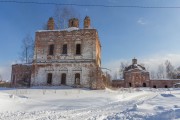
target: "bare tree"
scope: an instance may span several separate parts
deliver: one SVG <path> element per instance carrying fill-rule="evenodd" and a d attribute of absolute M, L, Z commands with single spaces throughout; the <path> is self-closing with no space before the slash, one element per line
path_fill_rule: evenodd
<path fill-rule="evenodd" d="M 68 27 L 68 20 L 71 18 L 78 18 L 80 22 L 81 18 L 80 20 L 80 15 L 78 13 L 75 9 L 71 7 L 66 7 L 68 6 L 64 7 L 56 6 L 54 14 L 55 24 L 57 29 L 61 29 L 59 28 L 63 29 Z"/>
<path fill-rule="evenodd" d="M 95 82 L 95 78 L 96 72 L 95 74 L 95 69 L 91 69 L 93 70 L 90 70 L 88 74 L 89 78 L 88 83 L 90 87 L 91 89 L 93 85 L 94 80 Z"/>
<path fill-rule="evenodd" d="M 155 79 L 156 78 L 156 74 L 155 71 L 151 71 L 150 73 L 150 77 L 151 79 Z"/>
<path fill-rule="evenodd" d="M 180 73 L 180 66 L 176 68 L 177 72 Z"/>
<path fill-rule="evenodd" d="M 119 74 L 121 80 L 124 76 L 123 77 L 125 67 L 129 66 L 128 65 L 128 63 L 124 62 L 122 62 L 120 63 Z"/>
<path fill-rule="evenodd" d="M 174 68 L 171 63 L 171 62 L 167 60 L 165 61 L 166 73 L 166 77 L 170 79 L 173 79 L 174 73 Z"/>
<path fill-rule="evenodd" d="M 26 35 L 26 36 L 22 41 L 21 51 L 20 56 L 19 56 L 21 61 L 24 62 L 28 63 L 32 62 L 34 53 L 34 42 L 33 38 L 29 35 Z"/>
<path fill-rule="evenodd" d="M 115 80 L 118 79 L 118 75 L 116 70 L 113 75 L 113 79 Z"/>
<path fill-rule="evenodd" d="M 48 30 L 47 23 L 44 23 L 42 26 L 43 31 L 44 30 Z"/>
<path fill-rule="evenodd" d="M 104 71 L 102 76 L 103 82 L 106 87 L 110 87 L 111 85 L 111 75 L 106 71 L 105 73 Z"/>
<path fill-rule="evenodd" d="M 158 67 L 157 74 L 157 78 L 160 79 L 164 79 L 165 77 L 165 69 L 163 64 L 160 64 Z"/>

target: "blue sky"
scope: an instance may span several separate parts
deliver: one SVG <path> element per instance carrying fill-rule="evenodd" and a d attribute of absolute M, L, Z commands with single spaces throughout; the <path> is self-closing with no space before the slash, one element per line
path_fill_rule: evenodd
<path fill-rule="evenodd" d="M 138 58 L 142 62 L 151 66 L 156 65 L 162 62 L 166 59 L 170 59 L 174 65 L 180 65 L 180 9 L 153 9 L 145 8 L 147 9 L 133 8 L 116 8 L 94 7 L 81 7 L 73 6 L 83 19 L 87 14 L 91 19 L 91 26 L 97 29 L 98 31 L 102 46 L 102 66 L 114 69 L 118 67 L 120 61 L 130 61 L 134 57 Z M 1 32 L 0 37 L 1 41 L 0 54 L 0 73 L 5 79 L 9 79 L 9 73 L 11 64 L 18 60 L 18 56 L 21 49 L 21 42 L 24 37 L 29 34 L 34 38 L 35 31 L 42 29 L 43 24 L 46 23 L 49 17 L 54 15 L 55 6 L 53 5 L 20 4 L 16 3 L 0 3 L 0 27 Z M 75 0 L 77 1 L 71 0 L 50 0 L 52 1 L 44 0 L 37 0 L 40 2 L 74 3 L 79 4 L 92 4 L 115 5 L 126 5 L 131 6 L 135 5 L 142 6 L 180 6 L 180 0 L 175 0 L 172 1 L 168 0 L 101 0 Z M 80 23 L 82 27 L 83 23 Z M 24 1 L 22 0 L 16 0 L 19 1 Z M 34 0 L 27 0 L 32 1 Z"/>

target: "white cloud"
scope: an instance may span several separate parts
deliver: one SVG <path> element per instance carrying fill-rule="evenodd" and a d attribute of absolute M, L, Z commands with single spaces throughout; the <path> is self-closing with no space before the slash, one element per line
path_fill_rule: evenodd
<path fill-rule="evenodd" d="M 4 64 L 2 64 L 4 65 L 0 64 L 0 76 L 1 76 L 3 81 L 10 81 L 11 79 L 11 65 L 16 63 L 18 62 L 8 62 Z"/>
<path fill-rule="evenodd" d="M 143 25 L 147 24 L 147 21 L 143 18 L 139 18 L 137 22 L 138 24 Z"/>
<path fill-rule="evenodd" d="M 0 74 L 2 78 L 3 81 L 10 81 L 11 73 L 11 66 L 10 65 L 8 66 L 4 66 L 2 67 L 1 65 L 0 70 Z"/>
<path fill-rule="evenodd" d="M 167 54 L 165 55 L 158 55 L 150 56 L 146 58 L 144 58 L 141 60 L 139 61 L 143 63 L 144 63 L 144 64 L 149 66 L 150 70 L 152 70 L 156 71 L 158 66 L 158 65 L 163 64 L 164 64 L 166 60 L 169 60 L 171 63 L 175 68 L 179 66 L 180 66 L 180 54 Z"/>

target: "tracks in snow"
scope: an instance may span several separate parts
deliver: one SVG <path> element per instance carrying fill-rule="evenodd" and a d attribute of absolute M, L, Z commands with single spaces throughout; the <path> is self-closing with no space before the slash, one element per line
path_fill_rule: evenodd
<path fill-rule="evenodd" d="M 141 104 L 145 101 L 152 99 L 158 95 L 154 93 L 144 93 L 146 94 L 139 95 L 131 98 L 131 99 L 124 101 L 119 101 L 108 104 L 103 106 L 97 107 L 92 108 L 86 111 L 76 111 L 77 113 L 79 112 L 79 114 L 74 113 L 76 114 L 75 115 L 73 118 L 73 114 L 71 118 L 74 119 L 84 120 L 87 119 L 99 119 L 97 118 L 104 119 L 108 117 L 108 116 L 112 116 L 118 113 L 120 113 L 126 111 L 130 109 L 133 109 L 135 105 L 137 105 Z"/>
<path fill-rule="evenodd" d="M 10 113 L 8 112 L 4 113 L 0 113 L 0 120 L 17 120 L 21 119 L 26 120 L 57 120 L 62 119 L 60 120 L 66 119 L 71 120 L 75 119 L 82 120 L 104 119 L 108 119 L 108 116 L 113 116 L 117 114 L 117 113 L 121 113 L 129 110 L 130 109 L 135 109 L 134 107 L 137 105 L 141 104 L 145 101 L 152 99 L 157 95 L 156 93 L 148 92 L 144 92 L 144 93 L 130 98 L 130 97 L 125 98 L 119 101 L 114 102 L 101 106 L 94 106 L 86 108 L 72 110 L 56 111 L 43 111 L 25 112 L 18 112 Z M 131 93 L 134 94 L 139 94 L 137 93 Z"/>

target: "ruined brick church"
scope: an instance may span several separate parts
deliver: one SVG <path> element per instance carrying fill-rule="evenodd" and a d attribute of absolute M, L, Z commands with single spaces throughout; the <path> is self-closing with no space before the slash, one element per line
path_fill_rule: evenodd
<path fill-rule="evenodd" d="M 133 58 L 135 59 L 132 59 L 132 64 L 126 67 L 125 68 L 123 72 L 124 76 L 123 74 L 123 79 L 119 80 L 112 80 L 112 86 L 115 87 L 123 87 L 127 88 L 132 87 L 143 87 L 160 88 L 165 88 L 176 87 L 174 86 L 180 83 L 180 79 L 150 79 L 150 75 L 148 71 L 147 72 L 146 68 L 141 65 L 137 63 L 137 59 Z"/>
<path fill-rule="evenodd" d="M 85 87 L 95 89 L 103 89 L 104 85 L 102 80 L 101 61 L 101 44 L 99 39 L 97 30 L 90 27 L 90 19 L 87 15 L 84 20 L 84 28 L 79 28 L 79 20 L 75 18 L 69 19 L 68 29 L 57 30 L 53 29 L 55 24 L 53 18 L 49 18 L 47 25 L 47 30 L 40 30 L 35 33 L 35 43 L 34 56 L 32 65 L 27 65 L 17 64 L 12 66 L 12 76 L 11 74 L 12 85 L 17 86 L 18 81 L 30 81 L 30 86 L 45 85 L 65 85 L 77 87 Z"/>
<path fill-rule="evenodd" d="M 34 56 L 32 64 L 16 64 L 12 65 L 11 85 L 16 87 L 21 86 L 42 86 L 53 85 L 57 86 L 61 85 L 65 85 L 77 87 L 85 87 L 93 89 L 104 89 L 105 87 L 104 82 L 106 78 L 103 75 L 101 69 L 101 44 L 99 39 L 97 30 L 90 27 L 90 19 L 87 15 L 84 20 L 84 27 L 79 29 L 79 20 L 75 18 L 70 19 L 67 29 L 56 30 L 54 25 L 55 25 L 53 18 L 49 18 L 47 25 L 47 30 L 40 30 L 35 33 L 35 41 Z M 176 83 L 180 83 L 180 80 L 173 80 L 175 79 L 167 80 L 161 80 L 151 79 L 148 71 L 142 66 L 137 63 L 137 59 L 134 58 L 131 65 L 127 66 L 124 70 L 124 80 L 112 80 L 112 87 L 143 87 L 164 88 L 173 87 Z"/>

